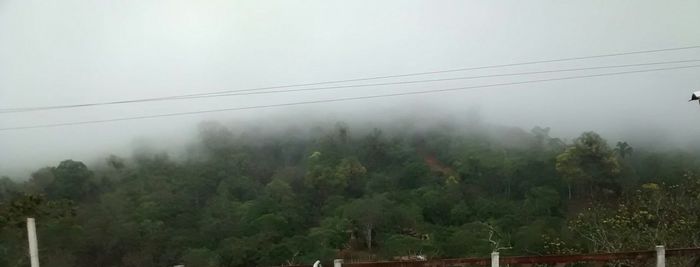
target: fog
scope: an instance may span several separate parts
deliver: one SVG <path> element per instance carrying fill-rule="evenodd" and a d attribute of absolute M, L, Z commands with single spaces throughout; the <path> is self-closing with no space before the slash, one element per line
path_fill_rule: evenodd
<path fill-rule="evenodd" d="M 563 58 L 700 45 L 700 0 L 656 1 L 192 1 L 78 1 L 0 0 L 0 109 L 123 100 L 390 75 Z M 700 89 L 699 67 L 484 88 L 448 92 L 211 113 L 56 127 L 0 131 L 0 174 L 23 179 L 33 170 L 70 158 L 90 162 L 110 154 L 129 155 L 134 148 L 146 144 L 157 147 L 178 149 L 195 138 L 199 121 L 216 120 L 232 127 L 266 127 L 336 121 L 381 126 L 409 116 L 419 123 L 440 119 L 466 125 L 474 118 L 490 124 L 519 127 L 528 130 L 535 126 L 551 127 L 553 136 L 571 139 L 583 131 L 594 130 L 610 141 L 631 140 L 632 145 L 684 148 L 693 145 L 700 131 L 700 106 L 686 102 L 692 92 Z M 206 110 L 233 108 L 491 84 L 693 64 L 653 66 L 411 84 L 181 100 L 15 113 L 0 113 L 0 128 L 5 128 Z M 402 81 L 680 60 L 700 59 L 700 48 L 673 51 L 396 78 L 371 82 Z"/>

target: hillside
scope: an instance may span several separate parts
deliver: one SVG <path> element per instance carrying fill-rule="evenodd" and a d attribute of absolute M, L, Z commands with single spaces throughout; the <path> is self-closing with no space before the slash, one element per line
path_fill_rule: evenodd
<path fill-rule="evenodd" d="M 501 135 L 449 127 L 436 127 L 428 129 L 359 130 L 343 125 L 312 130 L 262 134 L 237 130 L 215 123 L 201 125 L 199 139 L 187 147 L 187 155 L 170 155 L 156 151 L 140 151 L 129 157 L 110 156 L 101 165 L 87 166 L 77 159 L 64 160 L 55 166 L 38 169 L 28 181 L 21 182 L 5 177 L 0 180 L 0 266 L 27 266 L 23 219 L 27 216 L 37 217 L 42 261 L 52 266 L 225 266 L 280 265 L 341 257 L 348 259 L 384 259 L 421 254 L 431 258 L 485 256 L 496 247 L 513 247 L 501 253 L 515 255 L 647 249 L 657 244 L 677 247 L 700 246 L 700 183 L 698 154 L 679 151 L 644 151 L 623 142 L 612 144 L 591 131 L 568 143 L 549 136 L 549 130 L 537 127 L 531 131 L 502 129 Z"/>

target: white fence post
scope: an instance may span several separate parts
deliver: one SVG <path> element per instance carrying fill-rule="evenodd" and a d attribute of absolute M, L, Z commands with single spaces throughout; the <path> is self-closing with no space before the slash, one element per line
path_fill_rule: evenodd
<path fill-rule="evenodd" d="M 657 246 L 656 247 L 656 267 L 665 267 L 665 262 L 666 264 L 665 257 L 665 247 L 661 245 Z"/>
<path fill-rule="evenodd" d="M 27 230 L 28 234 L 29 252 L 31 267 L 39 267 L 38 246 L 37 236 L 36 232 L 35 219 L 33 218 L 27 218 Z"/>
<path fill-rule="evenodd" d="M 343 261 L 343 259 L 335 259 L 334 262 L 334 267 L 342 267 Z"/>
<path fill-rule="evenodd" d="M 499 267 L 499 252 L 494 251 L 491 255 L 491 267 Z"/>

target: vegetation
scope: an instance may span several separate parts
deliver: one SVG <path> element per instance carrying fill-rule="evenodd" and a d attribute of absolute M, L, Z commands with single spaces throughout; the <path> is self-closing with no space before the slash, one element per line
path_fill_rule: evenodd
<path fill-rule="evenodd" d="M 435 257 L 487 256 L 493 250 L 516 255 L 649 249 L 658 244 L 677 247 L 700 246 L 700 184 L 698 155 L 677 151 L 655 152 L 637 148 L 623 141 L 612 147 L 599 135 L 589 131 L 568 143 L 549 136 L 549 129 L 537 128 L 530 130 L 485 128 L 466 130 L 447 125 L 428 129 L 360 130 L 356 133 L 342 123 L 325 130 L 316 127 L 308 133 L 293 129 L 281 134 L 237 133 L 217 123 L 202 123 L 199 138 L 182 160 L 159 152 L 141 152 L 128 159 L 110 155 L 103 165 L 88 167 L 80 161 L 66 160 L 53 167 L 39 169 L 26 182 L 0 178 L 0 266 L 28 266 L 23 218 L 37 217 L 42 261 L 50 266 L 233 266 L 275 265 L 312 262 L 318 258 L 389 259 L 399 256 L 420 255 Z"/>

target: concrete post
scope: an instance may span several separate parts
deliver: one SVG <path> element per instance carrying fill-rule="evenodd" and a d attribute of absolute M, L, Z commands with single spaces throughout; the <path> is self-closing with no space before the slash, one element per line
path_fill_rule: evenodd
<path fill-rule="evenodd" d="M 343 259 L 335 259 L 334 262 L 334 267 L 342 267 L 343 261 Z"/>
<path fill-rule="evenodd" d="M 499 252 L 492 252 L 491 257 L 491 267 L 499 267 Z"/>
<path fill-rule="evenodd" d="M 656 246 L 656 267 L 665 267 L 665 262 L 666 264 L 665 257 L 665 250 L 664 246 L 658 245 L 660 246 Z"/>
<path fill-rule="evenodd" d="M 31 267 L 39 267 L 38 246 L 37 236 L 36 232 L 35 219 L 33 218 L 27 218 L 27 230 L 28 234 L 29 252 Z"/>

